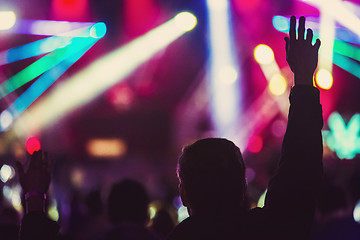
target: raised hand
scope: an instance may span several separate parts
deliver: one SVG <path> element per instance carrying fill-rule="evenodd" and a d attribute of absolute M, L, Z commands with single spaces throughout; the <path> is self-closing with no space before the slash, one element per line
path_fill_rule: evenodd
<path fill-rule="evenodd" d="M 305 19 L 302 15 L 299 20 L 298 35 L 298 39 L 296 39 L 296 19 L 293 15 L 290 20 L 290 26 L 289 37 L 285 37 L 286 45 L 286 58 L 289 65 L 295 76 L 295 85 L 313 85 L 313 75 L 318 63 L 318 52 L 320 45 L 320 41 L 318 38 L 313 46 L 312 44 L 313 32 L 311 29 L 307 29 L 306 38 L 305 37 Z"/>
<path fill-rule="evenodd" d="M 22 164 L 18 162 L 16 163 L 17 165 L 20 181 L 21 186 L 25 194 L 28 193 L 33 194 L 37 193 L 39 194 L 43 194 L 47 192 L 50 183 L 53 164 L 53 162 L 49 160 L 47 152 L 40 150 L 34 152 L 30 159 L 30 164 L 28 169 L 25 174 Z"/>

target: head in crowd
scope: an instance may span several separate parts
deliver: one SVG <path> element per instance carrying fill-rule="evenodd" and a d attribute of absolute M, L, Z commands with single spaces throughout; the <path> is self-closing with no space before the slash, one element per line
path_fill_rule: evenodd
<path fill-rule="evenodd" d="M 178 162 L 178 176 L 180 184 L 180 194 L 184 205 L 187 206 L 190 215 L 199 214 L 213 214 L 214 212 L 220 214 L 230 214 L 244 209 L 245 201 L 245 194 L 247 186 L 245 176 L 245 165 L 239 148 L 232 142 L 226 139 L 214 138 L 206 138 L 198 141 L 184 148 Z"/>
<path fill-rule="evenodd" d="M 125 223 L 123 222 L 132 223 L 145 224 L 148 219 L 148 210 L 149 198 L 147 193 L 144 187 L 138 182 L 131 180 L 126 179 L 113 185 L 110 192 L 108 200 L 108 211 L 110 219 L 113 223 Z"/>

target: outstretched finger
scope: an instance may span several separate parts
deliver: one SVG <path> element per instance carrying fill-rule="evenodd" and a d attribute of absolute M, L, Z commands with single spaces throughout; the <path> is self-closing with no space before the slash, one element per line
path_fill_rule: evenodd
<path fill-rule="evenodd" d="M 294 16 L 293 15 L 290 19 L 290 27 L 289 32 L 290 40 L 292 41 L 296 40 L 296 17 Z"/>
<path fill-rule="evenodd" d="M 313 43 L 312 42 L 313 37 L 313 33 L 312 29 L 307 29 L 306 42 L 309 44 Z"/>
<path fill-rule="evenodd" d="M 318 39 L 317 39 L 314 45 L 314 48 L 316 52 L 318 51 L 321 44 L 321 41 Z"/>
<path fill-rule="evenodd" d="M 301 16 L 299 20 L 298 35 L 298 40 L 304 40 L 305 28 L 305 17 L 303 16 Z"/>

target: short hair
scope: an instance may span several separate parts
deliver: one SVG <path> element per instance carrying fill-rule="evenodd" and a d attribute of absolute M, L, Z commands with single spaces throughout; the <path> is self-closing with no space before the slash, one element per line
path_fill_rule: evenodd
<path fill-rule="evenodd" d="M 113 185 L 110 192 L 108 200 L 108 211 L 110 219 L 113 223 L 128 222 L 132 222 L 141 224 L 145 224 L 148 219 L 148 210 L 149 198 L 146 190 L 143 185 L 136 181 L 127 179 Z"/>
<path fill-rule="evenodd" d="M 205 213 L 214 208 L 223 213 L 236 211 L 244 208 L 245 193 L 247 185 L 245 175 L 245 165 L 239 148 L 232 142 L 226 139 L 218 138 L 207 138 L 199 140 L 192 144 L 184 148 L 178 162 L 178 166 L 177 171 L 179 180 L 181 185 L 185 189 L 188 203 L 195 212 L 201 212 Z"/>

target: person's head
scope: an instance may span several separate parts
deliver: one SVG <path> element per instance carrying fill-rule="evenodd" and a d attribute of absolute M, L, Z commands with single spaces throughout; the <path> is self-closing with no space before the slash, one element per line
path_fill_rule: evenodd
<path fill-rule="evenodd" d="M 148 219 L 148 210 L 149 198 L 147 193 L 144 187 L 140 183 L 133 180 L 128 180 L 128 179 L 117 183 L 112 186 L 109 196 L 108 201 L 108 211 L 110 219 L 113 223 L 132 222 L 132 223 L 145 224 Z"/>
<path fill-rule="evenodd" d="M 198 141 L 184 148 L 178 162 L 178 176 L 180 184 L 180 193 L 184 205 L 188 207 L 190 214 L 206 214 L 214 211 L 220 214 L 235 212 L 243 209 L 246 189 L 245 167 L 240 150 L 234 143 L 226 139 L 214 138 L 206 138 Z"/>

